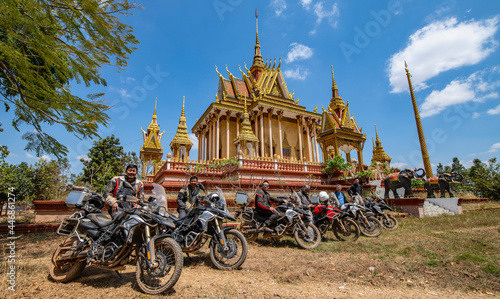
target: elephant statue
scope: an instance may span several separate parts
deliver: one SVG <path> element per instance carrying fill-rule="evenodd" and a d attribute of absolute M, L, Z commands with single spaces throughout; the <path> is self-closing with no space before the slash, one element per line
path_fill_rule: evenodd
<path fill-rule="evenodd" d="M 451 190 L 450 186 L 450 182 L 458 182 L 463 180 L 463 175 L 454 172 L 448 173 L 441 174 L 437 177 L 433 177 L 426 180 L 424 186 L 427 191 L 427 198 L 434 198 L 434 190 L 440 190 L 440 197 L 445 199 L 445 192 L 448 191 L 450 198 L 454 196 Z"/>
<path fill-rule="evenodd" d="M 393 173 L 386 176 L 384 180 L 385 188 L 385 192 L 384 197 L 389 199 L 389 190 L 392 190 L 395 198 L 400 198 L 396 191 L 396 189 L 403 187 L 405 190 L 405 197 L 414 197 L 411 188 L 411 178 L 423 178 L 425 175 L 425 170 L 421 168 L 413 170 L 409 168 L 407 168 L 397 173 Z M 421 172 L 421 174 L 418 173 Z"/>

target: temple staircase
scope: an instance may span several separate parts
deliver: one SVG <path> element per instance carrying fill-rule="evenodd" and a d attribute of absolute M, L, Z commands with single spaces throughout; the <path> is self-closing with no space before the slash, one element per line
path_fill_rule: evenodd
<path fill-rule="evenodd" d="M 456 215 L 456 213 L 451 211 L 450 210 L 436 204 L 430 202 L 426 200 L 424 203 L 423 208 L 425 217 L 430 217 L 444 215 Z"/>

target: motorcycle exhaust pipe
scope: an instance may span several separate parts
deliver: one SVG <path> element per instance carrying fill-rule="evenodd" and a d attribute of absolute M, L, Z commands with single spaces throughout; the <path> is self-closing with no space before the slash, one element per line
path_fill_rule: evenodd
<path fill-rule="evenodd" d="M 259 229 L 251 229 L 249 230 L 248 230 L 244 233 L 255 233 L 260 232 Z"/>

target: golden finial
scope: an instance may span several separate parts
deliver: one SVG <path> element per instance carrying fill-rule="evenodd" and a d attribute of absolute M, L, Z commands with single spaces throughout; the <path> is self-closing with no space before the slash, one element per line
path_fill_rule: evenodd
<path fill-rule="evenodd" d="M 181 117 L 185 117 L 185 96 L 183 96 L 183 104 L 182 108 Z"/>
<path fill-rule="evenodd" d="M 156 117 L 156 113 L 157 101 L 157 96 L 155 99 L 155 105 L 154 114 Z"/>
<path fill-rule="evenodd" d="M 323 105 L 321 105 L 321 106 L 323 113 L 327 113 L 328 111 L 324 109 Z"/>
<path fill-rule="evenodd" d="M 219 102 L 218 94 L 216 92 L 215 95 L 216 103 L 220 103 Z"/>
<path fill-rule="evenodd" d="M 272 68 L 274 71 L 276 64 L 276 58 L 274 58 L 274 63 Z"/>
<path fill-rule="evenodd" d="M 337 90 L 338 90 L 338 88 L 335 81 L 334 76 L 333 65 L 331 65 L 332 81 L 332 91 Z"/>
<path fill-rule="evenodd" d="M 316 105 L 313 111 L 315 112 L 313 113 L 317 113 L 317 109 L 318 109 L 317 105 Z"/>
<path fill-rule="evenodd" d="M 220 78 L 221 77 L 222 79 L 222 75 L 218 72 L 218 69 L 216 65 L 215 64 L 216 71 Z"/>
<path fill-rule="evenodd" d="M 299 99 L 298 97 L 295 103 L 297 105 L 299 105 Z"/>
<path fill-rule="evenodd" d="M 247 72 L 248 74 L 250 72 L 248 68 L 247 67 L 246 62 L 244 62 L 244 65 L 245 69 Z"/>
<path fill-rule="evenodd" d="M 281 64 L 281 55 L 279 58 L 278 70 L 280 70 Z"/>
<path fill-rule="evenodd" d="M 225 63 L 226 71 L 230 76 L 232 75 L 228 69 L 227 63 L 226 65 Z"/>

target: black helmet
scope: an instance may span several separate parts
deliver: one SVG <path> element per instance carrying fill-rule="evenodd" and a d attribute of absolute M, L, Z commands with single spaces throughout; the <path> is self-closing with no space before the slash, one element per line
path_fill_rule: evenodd
<path fill-rule="evenodd" d="M 138 166 L 136 164 L 132 163 L 131 163 L 127 165 L 125 170 L 128 170 L 130 168 L 136 168 L 134 169 L 138 170 Z"/>
<path fill-rule="evenodd" d="M 93 196 L 89 199 L 88 203 L 98 209 L 102 209 L 104 207 L 105 203 L 99 196 Z"/>

